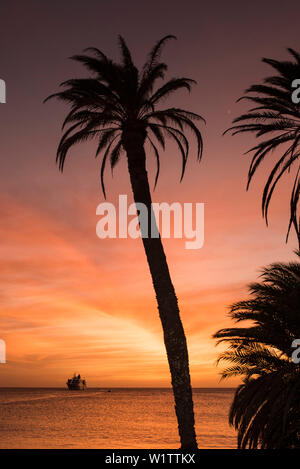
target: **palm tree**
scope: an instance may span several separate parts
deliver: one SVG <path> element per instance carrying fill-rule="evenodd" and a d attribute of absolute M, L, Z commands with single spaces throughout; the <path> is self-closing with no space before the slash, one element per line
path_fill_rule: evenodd
<path fill-rule="evenodd" d="M 201 134 L 194 122 L 205 119 L 195 113 L 174 107 L 160 109 L 159 104 L 172 93 L 183 88 L 190 90 L 194 80 L 186 78 L 172 78 L 154 91 L 154 85 L 158 79 L 164 79 L 167 65 L 159 60 L 164 43 L 175 36 L 167 35 L 155 44 L 142 70 L 138 71 L 132 60 L 131 54 L 123 38 L 119 36 L 119 43 L 121 51 L 121 63 L 115 63 L 97 48 L 85 49 L 92 55 L 77 55 L 71 58 L 84 64 L 93 74 L 92 78 L 71 79 L 62 83 L 64 89 L 46 99 L 55 97 L 69 104 L 71 108 L 62 127 L 68 126 L 60 141 L 57 152 L 57 160 L 61 171 L 63 171 L 66 156 L 70 148 L 77 143 L 92 139 L 97 139 L 96 156 L 103 152 L 101 171 L 101 185 L 105 197 L 104 172 L 108 157 L 112 170 L 119 160 L 122 153 L 126 154 L 129 174 L 135 203 L 144 203 L 148 210 L 148 226 L 151 226 L 152 203 L 146 167 L 145 145 L 147 141 L 156 158 L 157 166 L 155 186 L 159 175 L 160 159 L 158 144 L 164 149 L 166 137 L 172 139 L 177 145 L 182 158 L 182 167 L 181 180 L 184 174 L 189 151 L 189 142 L 184 132 L 187 128 L 195 136 L 197 143 L 197 158 L 201 159 L 203 146 Z M 154 286 L 172 380 L 177 419 L 182 448 L 197 448 L 194 424 L 194 415 L 187 346 L 184 330 L 181 322 L 176 294 L 171 279 L 162 243 L 160 237 L 146 237 L 143 232 L 142 239 Z"/>
<path fill-rule="evenodd" d="M 300 79 L 300 54 L 290 48 L 288 50 L 293 57 L 294 61 L 282 61 L 266 58 L 261 60 L 276 70 L 277 74 L 264 79 L 264 83 L 253 85 L 245 91 L 245 95 L 238 100 L 246 99 L 254 103 L 253 107 L 246 113 L 233 120 L 234 126 L 228 129 L 224 133 L 231 131 L 233 135 L 246 132 L 255 133 L 256 137 L 267 136 L 266 140 L 261 140 L 246 153 L 253 152 L 252 160 L 249 168 L 247 190 L 256 171 L 267 155 L 270 155 L 275 150 L 279 150 L 279 156 L 268 177 L 264 189 L 262 199 L 262 214 L 268 225 L 268 209 L 274 191 L 282 176 L 291 170 L 292 166 L 297 167 L 290 202 L 290 217 L 286 240 L 287 242 L 292 224 L 296 232 L 300 250 L 300 219 L 297 213 L 297 207 L 300 195 L 300 177 L 299 166 L 300 144 L 300 105 L 293 102 L 292 97 L 293 90 L 292 86 L 295 79 Z"/>
<path fill-rule="evenodd" d="M 229 315 L 237 322 L 252 321 L 252 326 L 221 329 L 213 336 L 229 345 L 228 349 L 221 354 L 218 361 L 229 362 L 229 366 L 222 371 L 222 377 L 243 376 L 243 383 L 237 388 L 230 412 L 229 421 L 238 431 L 238 448 L 258 448 L 267 449 L 290 448 L 300 448 L 300 364 L 295 363 L 292 357 L 292 344 L 295 339 L 300 339 L 299 305 L 300 301 L 300 262 L 273 264 L 263 270 L 261 283 L 253 283 L 249 287 L 252 298 L 232 304 Z"/>

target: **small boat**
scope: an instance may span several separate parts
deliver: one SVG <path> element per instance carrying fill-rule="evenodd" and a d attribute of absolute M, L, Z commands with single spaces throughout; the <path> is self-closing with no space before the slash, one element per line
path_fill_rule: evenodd
<path fill-rule="evenodd" d="M 86 388 L 86 380 L 81 378 L 80 373 L 77 377 L 76 373 L 74 373 L 73 377 L 68 379 L 66 384 L 69 390 L 85 390 Z"/>

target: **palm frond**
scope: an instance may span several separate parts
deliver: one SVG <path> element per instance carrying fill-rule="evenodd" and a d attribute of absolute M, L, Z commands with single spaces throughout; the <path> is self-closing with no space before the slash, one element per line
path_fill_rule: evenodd
<path fill-rule="evenodd" d="M 104 152 L 100 172 L 101 185 L 105 198 L 104 173 L 106 164 L 109 157 L 112 170 L 121 156 L 125 141 L 129 141 L 138 137 L 144 143 L 147 137 L 150 143 L 150 147 L 154 152 L 157 166 L 155 180 L 156 186 L 160 170 L 159 152 L 156 145 L 150 136 L 154 136 L 155 140 L 165 150 L 165 137 L 171 138 L 176 144 L 182 159 L 182 167 L 181 180 L 184 174 L 189 150 L 189 142 L 183 130 L 187 129 L 196 137 L 198 150 L 197 157 L 201 160 L 203 145 L 201 133 L 194 122 L 204 120 L 201 116 L 193 112 L 176 108 L 166 109 L 158 109 L 161 100 L 166 98 L 172 93 L 184 88 L 190 91 L 194 80 L 187 78 L 172 78 L 155 90 L 154 87 L 158 79 L 164 79 L 167 65 L 159 60 L 163 47 L 168 40 L 176 38 L 169 34 L 158 41 L 151 50 L 143 69 L 139 72 L 133 61 L 131 53 L 123 37 L 119 35 L 118 39 L 121 55 L 120 63 L 115 62 L 106 56 L 100 49 L 93 47 L 86 48 L 84 53 L 75 55 L 71 58 L 84 65 L 91 73 L 90 77 L 65 80 L 61 85 L 61 90 L 49 96 L 45 101 L 55 98 L 64 102 L 70 107 L 62 126 L 64 132 L 58 146 L 57 157 L 59 168 L 63 169 L 66 157 L 72 146 L 89 139 L 97 138 L 96 157 Z"/>
<path fill-rule="evenodd" d="M 288 61 L 282 61 L 266 58 L 262 59 L 264 63 L 272 67 L 278 74 L 264 78 L 264 84 L 255 84 L 246 89 L 245 94 L 237 101 L 246 100 L 257 105 L 233 120 L 233 125 L 223 133 L 229 132 L 233 135 L 244 133 L 254 133 L 257 138 L 266 135 L 268 139 L 260 142 L 247 152 L 254 152 L 250 166 L 248 176 L 247 189 L 257 169 L 268 155 L 275 150 L 283 152 L 271 171 L 264 189 L 262 201 L 262 214 L 268 225 L 268 210 L 274 191 L 280 180 L 293 167 L 298 165 L 300 151 L 300 107 L 292 101 L 292 81 L 300 76 L 300 64 L 299 60 L 300 54 L 289 48 L 288 50 L 294 60 Z M 300 234 L 299 230 L 300 220 L 297 215 L 297 208 L 298 202 L 297 191 L 294 186 L 290 201 L 290 217 L 286 240 L 288 239 L 291 227 L 294 226 L 300 247 Z M 286 150 L 285 145 L 289 145 Z"/>
<path fill-rule="evenodd" d="M 234 327 L 221 329 L 214 334 L 219 343 L 227 344 L 227 348 L 220 355 L 217 361 L 228 365 L 222 370 L 222 379 L 238 376 L 243 377 L 243 382 L 237 389 L 230 409 L 229 422 L 238 430 L 238 448 L 257 448 L 272 449 L 300 447 L 300 409 L 298 392 L 300 392 L 300 365 L 293 363 L 291 346 L 294 339 L 300 337 L 299 305 L 300 301 L 300 262 L 275 263 L 263 269 L 260 282 L 249 284 L 251 298 L 231 305 L 229 315 L 236 323 L 247 322 L 247 327 Z M 249 320 L 252 324 L 248 325 Z"/>

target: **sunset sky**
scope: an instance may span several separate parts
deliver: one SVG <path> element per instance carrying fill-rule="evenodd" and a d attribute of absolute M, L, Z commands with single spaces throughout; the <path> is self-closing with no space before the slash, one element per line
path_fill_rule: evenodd
<path fill-rule="evenodd" d="M 86 377 L 89 386 L 170 386 L 170 380 L 153 288 L 141 240 L 123 239 L 100 240 L 96 235 L 96 206 L 104 200 L 100 189 L 99 172 L 101 158 L 94 159 L 96 143 L 79 146 L 72 150 L 62 175 L 55 164 L 56 150 L 67 108 L 59 102 L 42 103 L 44 98 L 58 89 L 59 83 L 67 79 L 87 75 L 81 66 L 67 58 L 90 46 L 98 47 L 111 57 L 118 59 L 117 34 L 124 36 L 138 65 L 142 65 L 149 50 L 158 39 L 167 34 L 175 34 L 179 39 L 167 44 L 163 56 L 169 66 L 168 76 L 186 76 L 198 81 L 192 93 L 180 92 L 165 104 L 195 111 L 205 117 L 207 124 L 199 126 L 204 138 L 203 161 L 199 164 L 191 153 L 184 180 L 180 185 L 180 156 L 171 143 L 161 158 L 161 175 L 153 197 L 154 202 L 205 202 L 205 243 L 201 250 L 186 250 L 184 240 L 165 240 L 164 244 L 189 346 L 192 383 L 196 387 L 234 386 L 238 381 L 221 382 L 215 361 L 222 348 L 216 347 L 212 335 L 218 328 L 229 326 L 228 305 L 247 296 L 246 284 L 257 279 L 261 267 L 275 261 L 293 260 L 296 243 L 293 234 L 286 246 L 285 237 L 289 214 L 288 200 L 294 173 L 286 176 L 275 194 L 270 213 L 270 227 L 266 227 L 261 215 L 261 190 L 273 157 L 260 169 L 249 191 L 245 190 L 250 155 L 243 155 L 256 141 L 250 136 L 221 136 L 235 116 L 248 108 L 247 103 L 236 101 L 250 84 L 258 82 L 271 73 L 269 67 L 261 62 L 261 57 L 288 58 L 287 46 L 299 50 L 299 1 L 257 1 L 248 2 L 192 1 L 84 0 L 42 2 L 9 0 L 0 2 L 0 76 L 7 84 L 7 104 L 0 104 L 1 169 L 0 174 L 0 263 L 0 336 L 7 344 L 7 365 L 0 364 L 0 386 L 64 386 L 66 379 L 76 371 Z M 120 193 L 132 200 L 126 163 L 124 158 L 111 177 L 110 170 L 106 172 L 107 201 L 116 203 Z M 148 166 L 152 186 L 154 178 L 154 157 L 149 153 Z"/>

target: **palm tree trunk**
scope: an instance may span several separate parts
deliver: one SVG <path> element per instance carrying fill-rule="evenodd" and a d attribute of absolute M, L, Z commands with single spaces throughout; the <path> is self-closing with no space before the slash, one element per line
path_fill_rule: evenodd
<path fill-rule="evenodd" d="M 181 442 L 181 449 L 196 449 L 197 445 L 194 424 L 194 415 L 192 393 L 190 379 L 188 353 L 185 335 L 180 317 L 177 299 L 170 275 L 160 235 L 155 239 L 149 234 L 148 238 L 143 237 L 143 243 L 151 274 L 158 305 L 158 309 L 163 329 L 164 339 L 171 375 L 179 433 Z M 131 184 L 135 202 L 145 204 L 148 210 L 148 230 L 150 230 L 150 220 L 152 209 L 152 203 L 146 167 L 146 160 L 144 148 L 145 135 L 140 132 L 130 132 L 123 136 L 123 144 L 126 150 Z"/>

